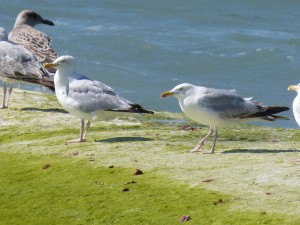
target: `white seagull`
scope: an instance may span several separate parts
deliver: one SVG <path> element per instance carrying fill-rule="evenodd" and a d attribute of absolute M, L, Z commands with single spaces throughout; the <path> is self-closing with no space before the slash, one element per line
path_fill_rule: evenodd
<path fill-rule="evenodd" d="M 57 69 L 54 78 L 55 90 L 57 98 L 63 108 L 73 115 L 81 119 L 81 123 L 80 138 L 68 142 L 84 142 L 91 122 L 93 120 L 110 120 L 123 115 L 131 115 L 145 113 L 153 113 L 153 112 L 145 109 L 141 106 L 133 103 L 117 95 L 117 93 L 110 87 L 98 81 L 92 80 L 85 76 L 75 72 L 75 59 L 71 56 L 61 56 L 52 63 L 48 63 L 43 66 L 46 68 L 53 68 Z M 88 122 L 85 124 L 85 119 Z"/>
<path fill-rule="evenodd" d="M 8 39 L 13 43 L 20 45 L 24 47 L 34 54 L 38 61 L 42 64 L 52 62 L 57 58 L 57 53 L 52 49 L 51 44 L 51 38 L 42 32 L 33 27 L 39 24 L 45 24 L 50 26 L 54 26 L 54 23 L 52 21 L 45 19 L 37 13 L 31 10 L 22 10 L 18 15 L 15 22 L 13 29 L 10 33 Z M 51 72 L 55 72 L 53 69 Z"/>
<path fill-rule="evenodd" d="M 2 28 L 0 28 L 0 78 L 3 84 L 3 99 L 2 108 L 8 108 L 9 101 L 12 91 L 12 82 L 26 82 L 40 85 L 45 86 L 54 91 L 54 83 L 50 79 L 48 74 L 38 62 L 32 53 L 25 48 L 21 46 L 13 44 L 8 41 L 6 31 Z M 10 87 L 7 91 L 7 82 L 10 83 Z M 8 90 L 8 96 L 6 100 L 7 92 Z"/>
<path fill-rule="evenodd" d="M 287 107 L 278 106 L 272 107 L 266 107 L 257 102 L 251 100 L 251 98 L 243 98 L 237 95 L 237 93 L 233 90 L 216 89 L 192 85 L 193 84 L 184 83 L 174 87 L 171 91 L 163 92 L 160 97 L 175 96 L 179 101 L 179 103 L 182 110 L 189 118 L 201 124 L 210 126 L 209 132 L 190 152 L 198 152 L 204 144 L 205 140 L 215 131 L 212 148 L 208 154 L 213 154 L 218 134 L 218 128 L 232 126 L 247 122 L 260 120 L 273 121 L 277 119 L 287 119 L 289 118 L 273 115 L 290 109 Z"/>
<path fill-rule="evenodd" d="M 295 91 L 297 92 L 297 96 L 295 98 L 293 102 L 293 113 L 296 121 L 299 126 L 300 126 L 300 97 L 299 93 L 300 89 L 300 83 L 297 85 L 290 85 L 288 88 L 289 91 Z"/>

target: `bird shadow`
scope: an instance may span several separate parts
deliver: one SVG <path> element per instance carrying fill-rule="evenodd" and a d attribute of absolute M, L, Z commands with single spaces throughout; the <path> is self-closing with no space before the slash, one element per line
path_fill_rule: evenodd
<path fill-rule="evenodd" d="M 222 154 L 227 154 L 244 153 L 260 154 L 265 153 L 289 153 L 300 152 L 300 150 L 294 150 L 290 149 L 286 150 L 278 150 L 262 149 L 232 149 L 234 150 L 230 150 L 222 152 Z"/>
<path fill-rule="evenodd" d="M 109 143 L 122 142 L 137 142 L 148 141 L 152 141 L 153 139 L 141 137 L 113 137 L 115 138 L 110 138 L 98 140 L 95 140 L 95 142 Z"/>
<path fill-rule="evenodd" d="M 48 112 L 54 112 L 67 114 L 68 112 L 62 109 L 58 108 L 43 109 L 39 108 L 31 107 L 28 107 L 20 109 L 23 111 L 33 111 Z"/>

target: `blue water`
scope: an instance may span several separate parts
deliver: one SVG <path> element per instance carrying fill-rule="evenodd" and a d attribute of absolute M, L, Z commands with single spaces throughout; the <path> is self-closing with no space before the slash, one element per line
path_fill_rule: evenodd
<path fill-rule="evenodd" d="M 61 55 L 69 54 L 77 58 L 78 64 L 78 71 L 103 82 L 114 88 L 120 95 L 154 110 L 180 112 L 177 101 L 173 98 L 159 99 L 161 91 L 169 90 L 179 83 L 187 82 L 199 85 L 218 88 L 235 89 L 244 97 L 251 97 L 267 105 L 285 105 L 291 107 L 295 94 L 287 91 L 287 86 L 300 82 L 300 2 L 296 0 L 229 0 L 225 1 L 207 0 L 154 0 L 150 1 L 134 0 L 110 0 L 60 1 L 52 0 L 40 1 L 36 0 L 32 1 L 11 0 L 3 2 L 0 11 L 0 25 L 10 30 L 14 23 L 16 15 L 23 9 L 33 9 L 56 24 L 52 27 L 38 24 L 37 28 L 52 36 L 54 49 Z M 292 111 L 282 114 L 292 118 L 292 120 L 276 122 L 271 126 L 298 127 L 293 118 Z"/>

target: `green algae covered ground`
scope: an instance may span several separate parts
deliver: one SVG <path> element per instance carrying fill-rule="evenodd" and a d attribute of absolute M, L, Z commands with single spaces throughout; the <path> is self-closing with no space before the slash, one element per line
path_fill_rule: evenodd
<path fill-rule="evenodd" d="M 215 155 L 194 154 L 187 153 L 207 131 L 207 127 L 201 127 L 188 121 L 182 114 L 166 113 L 157 113 L 153 116 L 147 116 L 137 119 L 119 119 L 112 122 L 92 122 L 87 143 L 66 144 L 66 140 L 77 138 L 79 133 L 79 119 L 67 114 L 58 104 L 54 95 L 27 91 L 16 90 L 13 94 L 10 109 L 0 110 L 0 224 L 142 224 L 164 224 L 168 225 L 181 224 L 180 220 L 183 215 L 189 215 L 192 219 L 183 224 L 212 224 L 300 224 L 300 131 L 292 129 L 272 128 L 247 125 L 220 130 L 220 136 Z M 143 171 L 143 175 L 135 175 L 136 169 Z M 205 147 L 204 151 L 210 149 L 210 141 Z M 181 128 L 185 124 L 189 124 L 185 129 Z"/>

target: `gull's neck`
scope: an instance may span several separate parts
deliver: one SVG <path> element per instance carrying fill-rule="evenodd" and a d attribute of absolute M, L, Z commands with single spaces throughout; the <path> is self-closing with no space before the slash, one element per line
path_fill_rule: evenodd
<path fill-rule="evenodd" d="M 185 112 L 184 102 L 184 98 L 178 98 L 180 107 L 183 112 Z"/>
<path fill-rule="evenodd" d="M 73 73 L 72 71 L 64 70 L 58 69 L 60 70 L 57 70 L 54 76 L 54 80 L 55 86 L 61 87 L 63 86 L 67 86 L 69 83 L 69 78 L 72 77 L 72 73 Z"/>
<path fill-rule="evenodd" d="M 14 28 L 16 28 L 17 27 L 25 24 L 33 27 L 34 25 L 29 24 L 23 19 L 17 18 L 15 24 L 14 23 Z"/>
<path fill-rule="evenodd" d="M 186 110 L 186 105 L 188 101 L 188 100 L 185 99 L 189 98 L 194 89 L 190 88 L 192 89 L 187 90 L 185 94 L 179 94 L 175 96 L 178 99 L 179 103 L 180 106 L 183 112 L 187 111 Z M 190 98 L 189 100 L 191 100 Z"/>

